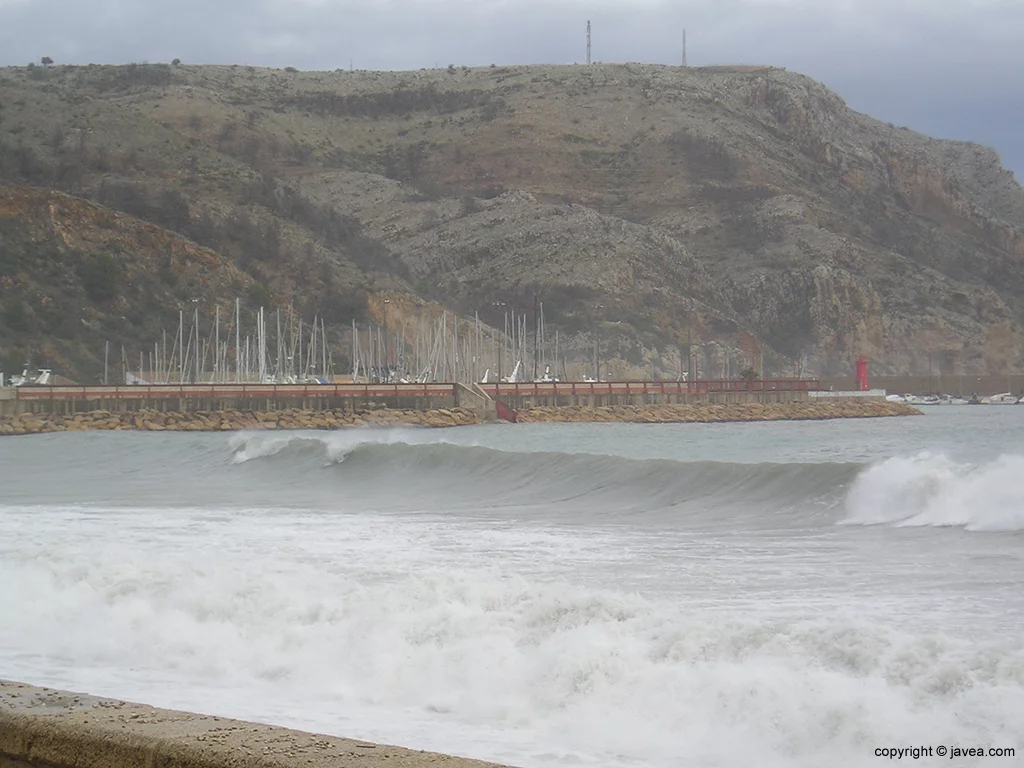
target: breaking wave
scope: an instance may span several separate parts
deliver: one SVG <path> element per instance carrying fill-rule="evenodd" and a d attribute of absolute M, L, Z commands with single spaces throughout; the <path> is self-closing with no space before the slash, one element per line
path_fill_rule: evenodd
<path fill-rule="evenodd" d="M 836 618 L 795 621 L 723 617 L 633 595 L 454 568 L 375 581 L 363 574 L 273 561 L 267 565 L 229 548 L 219 562 L 192 553 L 147 552 L 145 557 L 125 549 L 120 561 L 97 561 L 79 550 L 0 564 L 3 583 L 20 587 L 0 588 L 0 606 L 21 616 L 16 634 L 0 629 L 0 646 L 25 647 L 62 664 L 50 667 L 54 682 L 169 705 L 285 722 L 356 738 L 397 740 L 421 748 L 454 749 L 525 765 L 796 767 L 868 765 L 875 746 L 949 740 L 1007 745 L 1024 736 L 1024 650 L 1018 645 L 989 646 Z M 8 674 L 39 680 L 33 656 L 6 658 Z"/>
<path fill-rule="evenodd" d="M 1010 454 L 984 464 L 958 463 L 942 455 L 922 453 L 912 457 L 894 457 L 872 465 L 857 476 L 848 493 L 845 504 L 848 515 L 844 523 L 854 525 L 892 524 L 899 526 L 958 526 L 970 531 L 1009 532 L 1024 530 L 1024 456 Z"/>

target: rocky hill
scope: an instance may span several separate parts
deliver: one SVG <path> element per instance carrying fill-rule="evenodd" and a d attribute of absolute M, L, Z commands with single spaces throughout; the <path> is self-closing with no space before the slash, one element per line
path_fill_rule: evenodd
<path fill-rule="evenodd" d="M 95 378 L 104 340 L 135 354 L 195 302 L 285 306 L 326 318 L 341 361 L 350 322 L 379 322 L 407 334 L 409 315 L 439 305 L 500 328 L 510 307 L 532 316 L 542 302 L 548 331 L 559 330 L 565 357 L 589 361 L 597 347 L 617 375 L 676 375 L 689 348 L 700 374 L 720 375 L 749 365 L 770 372 L 846 373 L 859 353 L 872 357 L 875 370 L 897 373 L 1021 370 L 1024 317 L 1024 192 L 991 149 L 926 137 L 855 113 L 836 95 L 809 78 L 774 68 L 674 68 L 648 65 L 458 68 L 412 72 L 324 72 L 135 64 L 117 67 L 41 67 L 0 69 L 0 268 L 0 367 L 18 368 L 26 355 L 85 379 Z M 380 297 L 386 292 L 406 309 L 389 315 Z"/>

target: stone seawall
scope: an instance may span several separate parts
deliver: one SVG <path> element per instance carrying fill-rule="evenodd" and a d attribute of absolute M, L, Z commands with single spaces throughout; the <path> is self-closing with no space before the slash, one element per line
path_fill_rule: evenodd
<path fill-rule="evenodd" d="M 423 411 L 380 408 L 353 411 L 291 409 L 279 411 L 241 411 L 233 410 L 202 412 L 134 411 L 128 412 L 94 411 L 70 414 L 26 414 L 0 418 L 0 435 L 13 435 L 100 430 L 190 431 L 281 430 L 327 430 L 353 428 L 410 426 L 438 428 L 479 424 L 482 420 L 478 410 L 459 407 Z M 902 404 L 885 402 L 797 402 L 793 403 L 755 403 L 586 407 L 582 406 L 541 407 L 516 411 L 518 422 L 611 422 L 656 423 L 745 422 L 753 421 L 888 417 L 921 414 L 917 409 Z"/>
<path fill-rule="evenodd" d="M 0 768 L 235 768 L 438 768 L 501 768 L 490 763 L 348 739 L 313 734 L 284 728 L 153 707 L 0 680 Z"/>

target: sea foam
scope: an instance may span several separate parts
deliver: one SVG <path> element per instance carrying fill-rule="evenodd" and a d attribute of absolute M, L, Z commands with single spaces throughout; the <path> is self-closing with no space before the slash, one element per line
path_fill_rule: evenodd
<path fill-rule="evenodd" d="M 181 510 L 110 510 L 108 520 L 34 513 L 35 529 L 46 532 L 44 547 L 27 535 L 0 557 L 0 615 L 18 617 L 0 628 L 0 660 L 7 676 L 90 692 L 497 760 L 529 768 L 569 765 L 799 768 L 826 765 L 848 768 L 872 764 L 875 746 L 911 743 L 1017 744 L 1024 738 L 1024 650 L 1019 643 L 986 643 L 863 621 L 837 612 L 812 618 L 731 614 L 573 582 L 551 570 L 576 544 L 579 532 L 537 529 L 523 542 L 524 529 L 450 530 L 436 520 L 390 521 L 371 516 L 324 519 L 263 511 L 257 518 L 239 514 L 213 519 Z M 513 545 L 512 536 L 535 563 L 536 574 L 511 575 L 482 554 Z M 610 557 L 615 541 L 602 541 L 592 557 Z M 120 536 L 104 537 L 112 525 Z"/>

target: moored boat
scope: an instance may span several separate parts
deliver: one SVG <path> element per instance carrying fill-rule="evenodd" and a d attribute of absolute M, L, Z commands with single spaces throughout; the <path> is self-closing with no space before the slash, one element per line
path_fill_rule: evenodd
<path fill-rule="evenodd" d="M 1005 392 L 980 399 L 982 404 L 995 405 L 1011 405 L 1021 403 L 1021 398 L 1010 392 Z"/>

